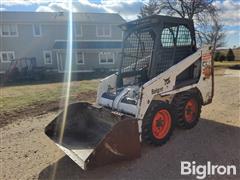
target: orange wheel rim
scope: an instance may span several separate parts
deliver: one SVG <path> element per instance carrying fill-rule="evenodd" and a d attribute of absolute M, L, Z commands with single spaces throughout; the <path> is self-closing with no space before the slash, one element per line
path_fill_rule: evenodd
<path fill-rule="evenodd" d="M 198 106 L 195 100 L 196 99 L 191 99 L 186 103 L 185 108 L 185 118 L 187 122 L 191 123 L 196 118 Z"/>
<path fill-rule="evenodd" d="M 163 139 L 167 134 L 169 131 L 170 130 L 172 121 L 170 113 L 165 109 L 161 109 L 163 110 L 159 110 L 155 115 L 153 119 L 152 127 L 152 131 L 155 138 L 159 139 Z"/>

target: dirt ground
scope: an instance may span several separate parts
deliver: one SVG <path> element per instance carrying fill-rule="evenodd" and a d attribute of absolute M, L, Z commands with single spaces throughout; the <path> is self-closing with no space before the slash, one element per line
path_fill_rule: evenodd
<path fill-rule="evenodd" d="M 146 145 L 142 145 L 142 157 L 133 161 L 117 163 L 106 166 L 90 171 L 84 172 L 46 137 L 43 132 L 44 127 L 56 116 L 57 111 L 53 111 L 46 114 L 28 114 L 28 117 L 23 119 L 16 117 L 17 121 L 0 128 L 0 179 L 7 180 L 24 179 L 52 179 L 54 167 L 56 168 L 55 179 L 137 179 L 194 179 L 194 176 L 180 176 L 180 161 L 195 161 L 199 164 L 204 164 L 210 160 L 212 164 L 235 165 L 239 168 L 237 176 L 230 177 L 218 176 L 212 176 L 208 179 L 240 179 L 240 88 L 240 79 L 238 75 L 231 75 L 230 71 L 225 74 L 221 71 L 217 71 L 215 79 L 215 94 L 213 103 L 203 108 L 199 124 L 194 128 L 190 130 L 182 130 L 177 128 L 169 142 L 165 145 L 161 147 L 153 147 Z"/>
<path fill-rule="evenodd" d="M 16 121 L 24 119 L 25 117 L 29 117 L 29 116 L 33 117 L 42 115 L 47 113 L 50 112 L 58 111 L 60 107 L 62 110 L 63 102 L 55 101 L 49 101 L 47 104 L 42 102 L 38 102 L 34 103 L 29 106 L 15 110 L 14 110 L 10 112 L 0 112 L 1 119 L 0 122 L 0 128 L 6 126 L 6 125 Z M 74 101 L 84 101 L 88 100 L 89 102 L 93 102 L 95 101 L 96 93 L 95 91 L 88 91 L 90 92 L 85 92 L 80 95 L 78 95 Z"/>

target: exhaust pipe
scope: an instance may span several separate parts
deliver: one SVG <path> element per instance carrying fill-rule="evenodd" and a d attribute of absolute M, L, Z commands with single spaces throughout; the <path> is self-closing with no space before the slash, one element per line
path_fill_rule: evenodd
<path fill-rule="evenodd" d="M 112 112 L 112 111 L 103 107 L 97 107 L 85 102 L 80 102 L 78 103 L 70 104 L 67 109 L 67 118 L 65 124 L 62 140 L 60 142 L 60 132 L 63 119 L 63 112 L 58 115 L 45 129 L 45 134 L 76 163 L 84 170 L 123 160 L 131 160 L 140 157 L 140 144 L 137 120 L 130 116 Z"/>

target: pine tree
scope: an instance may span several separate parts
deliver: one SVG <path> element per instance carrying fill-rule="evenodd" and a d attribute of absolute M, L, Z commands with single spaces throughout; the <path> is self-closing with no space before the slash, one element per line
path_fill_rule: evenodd
<path fill-rule="evenodd" d="M 230 61 L 234 61 L 235 60 L 235 56 L 232 49 L 230 48 L 228 51 L 227 55 L 226 56 L 227 60 Z"/>
<path fill-rule="evenodd" d="M 219 59 L 221 55 L 221 54 L 218 50 L 214 55 L 214 61 L 219 61 Z"/>

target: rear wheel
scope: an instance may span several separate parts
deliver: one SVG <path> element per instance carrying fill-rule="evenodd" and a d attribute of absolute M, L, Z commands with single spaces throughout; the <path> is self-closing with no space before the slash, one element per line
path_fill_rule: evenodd
<path fill-rule="evenodd" d="M 149 108 L 145 117 L 143 120 L 142 131 L 142 136 L 143 140 L 149 144 L 160 145 L 162 145 L 166 143 L 169 139 L 172 134 L 175 125 L 173 116 L 172 115 L 172 110 L 169 104 L 157 102 L 154 102 Z"/>
<path fill-rule="evenodd" d="M 186 129 L 190 129 L 194 127 L 198 122 L 200 117 L 201 109 L 201 101 L 198 94 L 197 93 L 189 92 L 185 92 L 180 94 L 175 97 L 172 104 L 174 108 L 175 112 L 175 114 L 178 126 L 179 126 Z"/>

